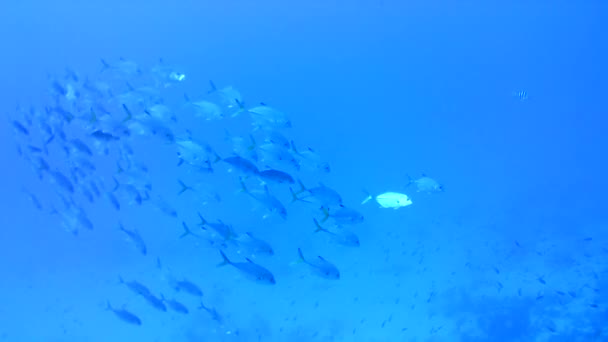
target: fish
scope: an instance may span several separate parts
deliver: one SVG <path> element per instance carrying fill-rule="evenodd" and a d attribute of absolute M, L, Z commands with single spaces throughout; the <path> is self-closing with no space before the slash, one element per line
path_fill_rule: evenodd
<path fill-rule="evenodd" d="M 378 204 L 383 208 L 390 208 L 397 209 L 411 205 L 413 203 L 411 199 L 405 194 L 394 192 L 386 192 L 381 194 L 374 197 L 368 194 L 368 196 L 363 200 L 361 204 L 364 204 L 368 202 L 374 198 Z"/>
<path fill-rule="evenodd" d="M 244 180 L 240 177 L 241 190 L 249 195 L 264 206 L 269 212 L 278 214 L 283 220 L 287 219 L 287 211 L 283 204 L 276 197 L 271 194 L 267 185 L 264 186 L 264 192 L 253 192 L 249 191 L 245 185 Z M 267 215 L 263 216 L 267 218 Z"/>
<path fill-rule="evenodd" d="M 186 314 L 190 313 L 189 312 L 188 308 L 183 304 L 179 302 L 174 299 L 166 299 L 161 293 L 161 300 L 165 303 L 166 303 L 168 307 L 175 311 L 179 313 Z"/>
<path fill-rule="evenodd" d="M 240 247 L 244 247 L 248 253 L 255 255 L 274 255 L 273 249 L 269 243 L 260 239 L 255 236 L 250 232 L 247 232 L 238 236 L 235 240 Z"/>
<path fill-rule="evenodd" d="M 332 240 L 341 245 L 349 247 L 359 247 L 360 243 L 359 238 L 353 233 L 349 231 L 341 229 L 341 230 L 334 232 L 322 227 L 316 219 L 313 219 L 315 224 L 317 228 L 316 228 L 315 232 L 324 232 L 330 235 Z"/>
<path fill-rule="evenodd" d="M 237 263 L 230 261 L 223 251 L 219 250 L 223 260 L 218 266 L 219 267 L 227 265 L 231 265 L 241 272 L 247 278 L 257 283 L 273 285 L 276 284 L 275 278 L 273 274 L 267 269 L 255 263 L 248 258 L 246 258 L 246 262 L 237 262 Z"/>
<path fill-rule="evenodd" d="M 203 295 L 203 291 L 196 284 L 189 280 L 185 279 L 178 280 L 176 279 L 171 279 L 170 284 L 174 290 L 179 292 L 182 291 L 196 297 L 202 297 Z"/>
<path fill-rule="evenodd" d="M 145 256 L 147 253 L 147 248 L 145 243 L 143 239 L 137 230 L 130 230 L 126 229 L 120 222 L 119 227 L 119 229 L 127 235 L 131 241 L 136 247 L 141 254 Z"/>
<path fill-rule="evenodd" d="M 205 220 L 203 216 L 198 211 L 198 215 L 200 220 L 199 227 L 206 230 L 206 227 L 210 227 L 212 229 L 222 237 L 225 241 L 232 240 L 236 235 L 236 234 L 231 226 L 224 223 L 220 220 L 216 223 L 209 222 Z"/>
<path fill-rule="evenodd" d="M 222 160 L 241 172 L 245 175 L 257 175 L 260 173 L 256 165 L 244 158 L 236 155 L 230 157 L 224 158 Z"/>
<path fill-rule="evenodd" d="M 125 281 L 120 275 L 119 277 L 119 282 L 124 285 L 137 295 L 144 296 L 148 295 L 151 293 L 149 289 L 144 285 L 136 281 Z"/>
<path fill-rule="evenodd" d="M 294 184 L 295 182 L 292 176 L 285 172 L 278 170 L 273 169 L 264 170 L 259 172 L 258 177 L 263 180 L 274 183 L 283 184 Z"/>
<path fill-rule="evenodd" d="M 336 280 L 340 279 L 340 273 L 337 267 L 319 255 L 316 259 L 309 260 L 305 259 L 300 247 L 298 249 L 298 253 L 299 257 L 298 261 L 306 264 L 310 267 L 313 273 L 323 278 L 332 280 Z"/>
<path fill-rule="evenodd" d="M 353 209 L 341 205 L 339 208 L 332 212 L 330 212 L 330 209 L 324 206 L 321 207 L 324 216 L 321 220 L 321 222 L 325 222 L 327 219 L 331 218 L 338 224 L 358 224 L 364 222 L 364 216 L 359 212 Z"/>
<path fill-rule="evenodd" d="M 247 111 L 252 119 L 254 127 L 254 131 L 260 128 L 268 129 L 287 128 L 291 128 L 291 122 L 285 114 L 269 106 L 265 105 L 260 105 L 247 110 Z"/>
<path fill-rule="evenodd" d="M 435 180 L 429 177 L 424 174 L 420 178 L 414 179 L 408 176 L 408 182 L 406 186 L 415 185 L 417 192 L 435 193 L 440 192 L 445 192 L 444 187 Z"/>
<path fill-rule="evenodd" d="M 305 196 L 297 196 L 297 199 L 312 197 L 313 198 L 322 205 L 328 207 L 333 205 L 338 206 L 342 206 L 342 198 L 338 192 L 326 186 L 322 183 L 319 183 L 319 186 L 307 189 L 299 179 L 298 182 L 301 188 L 295 195 L 305 194 Z"/>
<path fill-rule="evenodd" d="M 124 309 L 116 309 L 112 308 L 112 307 L 109 301 L 108 300 L 106 310 L 109 310 L 113 312 L 118 318 L 127 323 L 139 326 L 143 324 L 142 323 L 141 319 L 134 314 L 130 312 L 123 308 Z"/>
<path fill-rule="evenodd" d="M 156 309 L 160 311 L 166 312 L 167 311 L 167 307 L 166 306 L 163 302 L 163 300 L 162 300 L 150 293 L 146 294 L 141 295 L 146 301 L 149 304 Z"/>

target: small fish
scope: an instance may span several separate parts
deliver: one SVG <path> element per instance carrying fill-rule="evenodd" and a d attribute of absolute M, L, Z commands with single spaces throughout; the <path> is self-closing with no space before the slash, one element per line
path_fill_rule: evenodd
<path fill-rule="evenodd" d="M 121 222 L 121 224 L 119 224 L 119 229 L 123 232 L 129 237 L 131 241 L 136 247 L 142 255 L 146 255 L 147 253 L 147 248 L 145 243 L 143 239 L 137 230 L 129 230 L 124 227 Z"/>
<path fill-rule="evenodd" d="M 512 92 L 512 96 L 523 102 L 524 101 L 528 100 L 529 96 L 527 92 L 523 90 L 518 90 L 520 91 L 514 91 Z"/>
<path fill-rule="evenodd" d="M 336 280 L 340 279 L 340 273 L 336 266 L 331 263 L 320 256 L 317 256 L 317 259 L 309 260 L 305 259 L 302 252 L 300 248 L 298 248 L 298 252 L 299 258 L 298 262 L 302 262 L 310 266 L 314 274 L 315 274 L 323 278 L 329 279 Z"/>
<path fill-rule="evenodd" d="M 221 316 L 217 311 L 215 308 L 209 308 L 204 305 L 202 301 L 198 309 L 202 309 L 206 311 L 210 314 L 212 319 L 220 323 L 224 320 L 222 318 Z"/>
<path fill-rule="evenodd" d="M 168 306 L 170 308 L 175 311 L 179 313 L 186 314 L 190 313 L 189 312 L 188 308 L 183 304 L 173 299 L 166 299 L 161 293 L 161 300 L 165 302 Z"/>
<path fill-rule="evenodd" d="M 199 224 L 200 228 L 205 229 L 209 227 L 221 236 L 225 241 L 232 240 L 236 235 L 236 234 L 231 226 L 226 224 L 221 221 L 214 223 L 206 221 L 199 211 L 198 215 L 200 219 L 200 223 Z"/>
<path fill-rule="evenodd" d="M 272 213 L 277 213 L 283 220 L 287 219 L 287 213 L 286 209 L 282 203 L 274 196 L 270 192 L 268 186 L 264 186 L 264 192 L 257 192 L 249 191 L 245 185 L 244 180 L 240 177 L 241 190 L 249 195 L 264 206 L 265 206 L 268 211 Z"/>
<path fill-rule="evenodd" d="M 15 130 L 24 135 L 28 135 L 30 134 L 28 129 L 22 124 L 18 121 L 13 119 L 12 124 L 15 129 Z"/>
<path fill-rule="evenodd" d="M 238 236 L 235 240 L 239 246 L 243 247 L 250 253 L 256 255 L 274 255 L 274 252 L 271 246 L 266 242 L 256 237 L 250 232 L 246 232 L 246 233 Z"/>
<path fill-rule="evenodd" d="M 133 292 L 138 295 L 144 296 L 149 295 L 151 294 L 150 290 L 144 285 L 136 281 L 124 281 L 122 277 L 120 276 L 119 275 L 119 280 L 120 284 L 122 284 L 126 286 Z"/>
<path fill-rule="evenodd" d="M 72 139 L 70 142 L 74 150 L 75 150 L 80 153 L 84 154 L 88 156 L 93 156 L 93 152 L 90 149 L 84 142 L 79 139 Z"/>
<path fill-rule="evenodd" d="M 314 222 L 317 228 L 316 228 L 315 232 L 324 232 L 330 235 L 333 241 L 341 245 L 349 247 L 359 247 L 360 243 L 359 238 L 353 233 L 345 230 L 341 230 L 337 232 L 334 232 L 322 227 L 316 219 L 313 219 Z"/>
<path fill-rule="evenodd" d="M 295 182 L 293 178 L 289 174 L 285 172 L 273 169 L 270 169 L 259 172 L 258 177 L 265 181 L 282 184 L 294 184 Z"/>
<path fill-rule="evenodd" d="M 429 177 L 424 174 L 420 178 L 414 179 L 408 176 L 408 184 L 405 186 L 415 185 L 418 193 L 419 192 L 433 193 L 440 192 L 444 192 L 444 187 L 436 181 Z"/>
<path fill-rule="evenodd" d="M 260 173 L 257 167 L 253 163 L 246 159 L 237 155 L 235 155 L 230 157 L 224 158 L 222 160 L 232 166 L 236 169 L 240 171 L 245 175 L 257 175 Z"/>
<path fill-rule="evenodd" d="M 108 199 L 114 208 L 118 211 L 120 210 L 120 203 L 116 197 L 112 192 L 107 192 L 106 195 Z"/>
<path fill-rule="evenodd" d="M 54 182 L 62 188 L 70 193 L 74 193 L 75 188 L 74 187 L 72 183 L 64 174 L 57 170 L 48 170 L 48 172 L 51 176 Z"/>
<path fill-rule="evenodd" d="M 118 318 L 127 323 L 140 326 L 142 322 L 139 317 L 138 317 L 134 314 L 124 309 L 116 309 L 112 308 L 112 307 L 109 301 L 108 300 L 106 310 L 109 310 L 113 312 Z"/>
<path fill-rule="evenodd" d="M 146 300 L 146 302 L 156 309 L 160 311 L 166 312 L 167 308 L 161 299 L 157 298 L 157 297 L 150 293 L 147 294 L 141 296 Z"/>
<path fill-rule="evenodd" d="M 324 206 L 328 207 L 333 205 L 338 206 L 342 206 L 342 199 L 338 192 L 326 186 L 322 183 L 319 183 L 319 186 L 313 188 L 307 189 L 299 179 L 298 182 L 301 188 L 296 194 L 297 195 L 304 193 L 306 193 L 306 197 L 298 197 L 298 199 L 310 197 L 314 198 L 317 202 Z"/>
<path fill-rule="evenodd" d="M 194 283 L 193 282 L 186 279 L 181 279 L 183 280 L 172 280 L 170 283 L 174 290 L 178 291 L 182 291 L 191 295 L 198 297 L 202 297 L 203 293 L 201 289 Z"/>
<path fill-rule="evenodd" d="M 330 216 L 338 225 L 349 224 L 356 224 L 364 222 L 364 216 L 356 210 L 341 205 L 338 209 L 332 212 L 325 206 L 321 207 L 324 216 L 321 220 L 321 222 L 325 222 Z"/>
<path fill-rule="evenodd" d="M 223 259 L 223 260 L 218 266 L 230 265 L 234 267 L 247 277 L 249 279 L 262 284 L 276 284 L 275 278 L 271 272 L 265 268 L 255 263 L 246 257 L 246 262 L 241 262 L 235 263 L 229 260 L 222 250 L 220 253 Z"/>

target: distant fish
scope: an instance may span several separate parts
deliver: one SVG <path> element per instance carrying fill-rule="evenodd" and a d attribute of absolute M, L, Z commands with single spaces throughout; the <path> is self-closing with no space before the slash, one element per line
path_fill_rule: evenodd
<path fill-rule="evenodd" d="M 189 312 L 188 308 L 183 304 L 179 302 L 174 299 L 166 299 L 161 293 L 161 300 L 165 302 L 169 308 L 179 313 L 186 314 L 190 313 Z"/>
<path fill-rule="evenodd" d="M 303 254 L 300 248 L 298 248 L 298 253 L 299 257 L 298 262 L 302 262 L 308 265 L 312 269 L 313 273 L 323 278 L 334 280 L 340 279 L 340 273 L 336 266 L 331 263 L 320 256 L 315 259 L 309 260 L 305 259 Z"/>
<path fill-rule="evenodd" d="M 236 169 L 240 171 L 245 175 L 257 175 L 260 173 L 257 167 L 250 161 L 244 158 L 236 155 L 230 157 L 224 158 L 222 160 L 232 166 Z"/>
<path fill-rule="evenodd" d="M 189 280 L 185 279 L 178 280 L 174 279 L 170 279 L 170 285 L 172 286 L 174 290 L 184 292 L 197 297 L 202 297 L 203 295 L 203 291 L 193 282 Z"/>
<path fill-rule="evenodd" d="M 324 215 L 323 219 L 320 221 L 322 222 L 326 221 L 328 218 L 332 218 L 337 224 L 356 224 L 364 222 L 364 216 L 359 212 L 351 208 L 346 207 L 342 205 L 338 209 L 331 211 L 326 207 L 323 206 L 321 209 Z"/>
<path fill-rule="evenodd" d="M 518 99 L 518 100 L 523 102 L 524 101 L 528 100 L 529 96 L 527 92 L 523 90 L 519 90 L 517 91 L 513 91 L 511 95 L 513 95 L 511 96 Z"/>
<path fill-rule="evenodd" d="M 248 232 L 238 236 L 235 240 L 239 247 L 243 247 L 248 253 L 255 255 L 274 255 L 274 252 L 271 246 L 266 242 L 256 237 L 252 233 Z"/>
<path fill-rule="evenodd" d="M 414 179 L 408 176 L 409 180 L 407 186 L 411 185 L 415 185 L 418 192 L 434 193 L 439 192 L 444 192 L 444 187 L 435 180 L 429 177 L 424 174 L 420 178 Z"/>
<path fill-rule="evenodd" d="M 144 285 L 136 281 L 126 281 L 121 277 L 119 275 L 119 282 L 124 285 L 130 290 L 134 293 L 141 296 L 146 296 L 150 294 L 151 293 L 149 289 Z"/>
<path fill-rule="evenodd" d="M 234 267 L 238 270 L 249 279 L 255 282 L 263 284 L 276 284 L 275 278 L 271 272 L 265 268 L 261 266 L 246 258 L 246 262 L 237 262 L 237 263 L 230 261 L 224 253 L 224 252 L 220 250 L 220 253 L 223 259 L 223 261 L 218 266 L 230 265 Z"/>
<path fill-rule="evenodd" d="M 145 243 L 143 239 L 137 230 L 129 230 L 125 228 L 121 223 L 118 228 L 127 235 L 131 241 L 142 255 L 146 255 L 147 253 L 147 248 Z"/>
<path fill-rule="evenodd" d="M 142 323 L 141 319 L 134 314 L 130 312 L 125 309 L 116 309 L 112 308 L 112 307 L 109 301 L 108 300 L 106 309 L 112 311 L 118 318 L 127 323 L 140 326 Z"/>
<path fill-rule="evenodd" d="M 341 245 L 349 247 L 359 247 L 360 243 L 359 238 L 353 233 L 347 230 L 341 229 L 334 232 L 322 227 L 316 219 L 313 219 L 315 224 L 317 228 L 314 232 L 324 232 L 331 236 L 332 240 Z"/>
<path fill-rule="evenodd" d="M 269 170 L 260 171 L 258 177 L 263 180 L 269 182 L 273 183 L 286 184 L 294 184 L 295 182 L 291 175 L 285 172 L 279 170 L 271 169 L 267 169 Z"/>
<path fill-rule="evenodd" d="M 279 215 L 283 220 L 287 219 L 287 213 L 286 209 L 282 203 L 275 196 L 271 194 L 267 185 L 265 185 L 263 191 L 249 191 L 245 185 L 244 180 L 240 177 L 241 190 L 249 195 L 265 207 L 271 213 L 275 213 Z"/>

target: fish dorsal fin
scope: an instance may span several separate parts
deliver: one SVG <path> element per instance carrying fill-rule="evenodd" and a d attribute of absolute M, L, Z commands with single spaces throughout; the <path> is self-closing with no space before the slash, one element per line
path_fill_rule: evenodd
<path fill-rule="evenodd" d="M 327 261 L 321 256 L 317 256 L 319 260 L 320 259 L 322 261 Z"/>
<path fill-rule="evenodd" d="M 247 258 L 245 258 L 246 261 L 252 264 L 254 264 L 254 263 L 251 259 Z"/>
<path fill-rule="evenodd" d="M 270 195 L 270 192 L 267 184 L 265 184 L 264 187 L 265 193 L 268 195 Z"/>

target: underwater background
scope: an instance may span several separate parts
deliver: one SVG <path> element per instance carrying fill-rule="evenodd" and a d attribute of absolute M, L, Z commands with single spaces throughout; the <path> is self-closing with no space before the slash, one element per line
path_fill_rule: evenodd
<path fill-rule="evenodd" d="M 77 1 L 3 0 L 0 4 L 0 84 L 1 190 L 0 217 L 0 341 L 608 341 L 608 200 L 608 145 L 606 112 L 608 5 L 600 1 L 466 2 L 372 0 Z"/>

